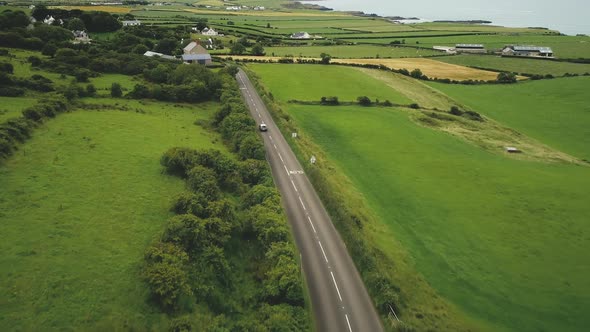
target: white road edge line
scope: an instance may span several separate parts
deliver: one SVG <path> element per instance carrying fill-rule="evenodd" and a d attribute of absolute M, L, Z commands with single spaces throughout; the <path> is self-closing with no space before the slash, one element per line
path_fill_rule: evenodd
<path fill-rule="evenodd" d="M 326 263 L 330 263 L 328 261 L 328 259 L 325 252 L 323 247 L 320 241 L 318 241 L 320 247 L 326 262 Z"/>
<path fill-rule="evenodd" d="M 352 332 L 352 330 L 350 322 L 347 314 L 345 314 L 345 317 L 347 321 L 349 332 Z"/>
<path fill-rule="evenodd" d="M 338 294 L 340 301 L 342 301 L 341 293 L 340 292 L 333 273 L 331 270 L 330 274 L 331 272 L 332 279 Z"/>

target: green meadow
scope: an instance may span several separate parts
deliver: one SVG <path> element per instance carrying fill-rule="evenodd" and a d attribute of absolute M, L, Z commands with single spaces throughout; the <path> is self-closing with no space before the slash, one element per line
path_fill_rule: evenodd
<path fill-rule="evenodd" d="M 378 108 L 301 106 L 287 107 L 300 127 L 313 138 L 365 196 L 369 204 L 411 255 L 416 268 L 440 294 L 467 312 L 497 328 L 515 331 L 537 331 L 542 330 L 583 331 L 590 322 L 584 310 L 590 303 L 590 288 L 586 281 L 590 271 L 590 266 L 583 263 L 590 246 L 584 235 L 590 210 L 586 200 L 590 192 L 590 168 L 571 165 L 555 165 L 518 161 L 486 152 L 446 134 L 418 126 L 402 111 Z"/>
<path fill-rule="evenodd" d="M 8 119 L 20 117 L 22 113 L 21 112 L 26 108 L 35 105 L 38 101 L 32 97 L 8 97 L 0 96 L 0 123 L 1 123 Z"/>
<path fill-rule="evenodd" d="M 370 45 L 359 46 L 349 45 L 341 45 L 337 46 L 326 46 L 272 47 L 265 47 L 266 56 L 282 56 L 305 57 L 312 57 L 319 58 L 321 53 L 325 53 L 330 55 L 334 58 L 364 58 L 368 57 L 373 58 L 377 57 L 386 58 L 420 57 L 424 56 L 441 55 L 440 51 L 413 48 L 409 47 L 398 47 Z"/>
<path fill-rule="evenodd" d="M 166 317 L 148 303 L 148 292 L 139 275 L 145 249 L 161 230 L 168 217 L 171 197 L 185 189 L 182 180 L 162 173 L 159 159 L 163 152 L 174 146 L 226 149 L 215 137 L 194 124 L 195 120 L 209 118 L 216 104 L 196 106 L 117 100 L 116 107 L 128 107 L 127 111 L 117 110 L 115 106 L 93 111 L 80 110 L 60 115 L 37 129 L 32 139 L 22 145 L 17 153 L 0 166 L 0 249 L 3 253 L 0 264 L 0 331 L 72 330 L 157 329 L 167 325 Z"/>
<path fill-rule="evenodd" d="M 291 68 L 300 66 L 257 65 L 249 65 L 260 77 L 262 82 L 294 119 L 301 135 L 307 135 L 320 146 L 337 170 L 347 176 L 362 194 L 367 204 L 394 236 L 390 241 L 379 239 L 381 248 L 395 259 L 403 259 L 397 243 L 407 250 L 409 262 L 442 297 L 481 324 L 478 330 L 519 331 L 584 331 L 590 322 L 584 308 L 590 306 L 590 287 L 586 281 L 590 272 L 590 264 L 584 264 L 590 245 L 586 236 L 587 218 L 590 213 L 587 198 L 590 193 L 590 167 L 566 163 L 545 163 L 514 159 L 499 153 L 487 151 L 447 133 L 418 125 L 412 111 L 389 108 L 351 106 L 333 107 L 293 105 L 284 102 L 306 92 L 292 87 L 311 82 L 309 71 L 298 74 Z M 530 103 L 539 96 L 530 94 L 544 84 L 566 85 L 560 98 L 554 91 L 553 102 L 582 106 L 584 81 L 553 80 L 506 86 L 477 86 L 470 96 L 497 103 L 503 93 L 501 105 L 516 103 L 511 109 L 513 113 L 520 107 L 534 119 L 538 105 Z M 583 138 L 583 125 L 575 122 L 574 115 L 588 111 L 571 108 L 559 122 L 570 126 L 558 130 Z M 457 88 L 457 94 L 449 93 L 457 102 L 469 104 L 462 89 L 472 87 L 444 85 L 450 91 Z M 321 86 L 330 86 L 329 79 L 309 85 L 308 94 L 312 97 Z M 514 125 L 503 118 L 497 118 L 483 109 L 472 107 L 510 127 Z M 385 86 L 373 90 L 395 96 L 400 93 Z M 398 280 L 402 288 L 412 288 L 415 279 Z M 505 89 L 500 93 L 486 93 L 486 89 Z M 427 296 L 416 294 L 417 301 L 428 301 Z M 281 75 L 290 78 L 288 83 L 280 80 Z M 435 88 L 445 92 L 438 83 Z M 548 88 L 537 95 L 550 92 Z M 576 146 L 583 149 L 583 141 Z M 343 84 L 340 91 L 347 91 Z M 566 93 L 568 87 L 575 90 Z M 363 89 L 362 83 L 355 88 Z M 405 319 L 416 321 L 415 317 Z"/>
<path fill-rule="evenodd" d="M 515 85 L 492 85 L 470 86 L 427 83 L 431 86 L 469 107 L 543 143 L 581 159 L 590 160 L 590 108 L 588 94 L 590 87 L 590 77 L 574 77 L 549 80 L 532 81 L 519 83 Z"/>
<path fill-rule="evenodd" d="M 488 55 L 456 55 L 458 56 L 437 57 L 436 60 L 448 63 L 472 67 L 491 69 L 498 71 L 503 71 L 530 74 L 561 76 L 567 73 L 572 74 L 581 74 L 590 73 L 590 64 L 584 64 L 546 60 L 521 58 L 511 58 Z"/>
<path fill-rule="evenodd" d="M 360 72 L 354 68 L 339 66 L 305 65 L 260 64 L 248 64 L 248 66 L 263 78 L 265 83 L 270 87 L 280 87 L 271 89 L 274 96 L 279 100 L 286 101 L 291 100 L 320 101 L 321 97 L 336 96 L 342 101 L 355 101 L 360 96 L 366 96 L 373 100 L 378 99 L 382 101 L 389 100 L 394 103 L 409 104 L 410 100 L 400 93 L 393 91 L 381 82 Z"/>

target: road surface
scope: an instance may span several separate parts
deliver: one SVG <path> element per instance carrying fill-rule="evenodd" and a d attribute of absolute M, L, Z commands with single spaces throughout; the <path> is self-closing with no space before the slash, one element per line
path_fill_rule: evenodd
<path fill-rule="evenodd" d="M 269 131 L 262 133 L 267 154 L 267 158 L 270 163 L 274 180 L 281 193 L 286 213 L 292 228 L 297 246 L 301 254 L 302 264 L 309 290 L 317 331 L 322 332 L 328 331 L 351 332 L 363 331 L 372 332 L 384 331 L 379 318 L 357 270 L 345 246 L 320 200 L 287 142 L 282 135 L 246 74 L 241 69 L 236 76 L 242 94 L 257 124 L 266 123 Z"/>

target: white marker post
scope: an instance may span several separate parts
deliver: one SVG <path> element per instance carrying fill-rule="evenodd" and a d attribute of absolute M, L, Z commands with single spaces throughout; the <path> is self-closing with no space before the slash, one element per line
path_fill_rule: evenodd
<path fill-rule="evenodd" d="M 292 134 L 292 138 L 297 138 L 298 136 L 298 134 L 294 132 Z"/>
<path fill-rule="evenodd" d="M 310 159 L 310 163 L 313 164 L 317 163 L 316 162 L 316 157 L 312 155 Z"/>

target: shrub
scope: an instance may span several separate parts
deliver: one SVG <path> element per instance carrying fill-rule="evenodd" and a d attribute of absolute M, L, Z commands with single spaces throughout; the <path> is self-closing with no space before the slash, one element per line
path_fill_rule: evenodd
<path fill-rule="evenodd" d="M 120 84 L 118 83 L 112 83 L 111 88 L 110 87 L 111 96 L 117 98 L 122 96 L 122 89 Z"/>
<path fill-rule="evenodd" d="M 243 195 L 242 202 L 243 206 L 247 208 L 250 207 L 261 204 L 265 206 L 270 207 L 276 209 L 276 211 L 280 211 L 281 207 L 281 203 L 280 198 L 278 191 L 274 188 L 269 187 L 261 185 L 256 185 Z"/>
<path fill-rule="evenodd" d="M 239 170 L 242 181 L 245 183 L 252 185 L 262 184 L 271 180 L 270 173 L 268 169 L 266 161 L 260 160 L 247 159 L 243 161 L 240 165 Z"/>
<path fill-rule="evenodd" d="M 86 87 L 86 95 L 89 96 L 93 96 L 95 95 L 97 90 L 93 84 L 88 84 Z"/>
<path fill-rule="evenodd" d="M 202 193 L 184 192 L 176 197 L 173 204 L 171 210 L 177 214 L 192 214 L 198 217 L 203 218 L 208 217 L 206 213 L 206 209 L 208 201 Z"/>
<path fill-rule="evenodd" d="M 22 113 L 24 117 L 30 120 L 35 121 L 39 121 L 43 118 L 42 114 L 35 109 L 33 108 L 28 108 L 24 110 L 23 109 Z"/>
<path fill-rule="evenodd" d="M 42 60 L 39 57 L 35 56 L 29 56 L 27 59 L 28 62 L 32 64 L 30 65 L 34 67 L 38 67 L 42 64 Z"/>
<path fill-rule="evenodd" d="M 502 83 L 515 83 L 517 82 L 516 75 L 513 73 L 506 72 L 502 72 L 498 74 L 497 78 L 497 82 Z"/>
<path fill-rule="evenodd" d="M 418 69 L 414 69 L 410 74 L 411 77 L 418 79 L 422 79 L 424 76 L 420 69 L 416 68 Z"/>
<path fill-rule="evenodd" d="M 12 64 L 10 63 L 3 62 L 1 63 L 0 64 L 0 72 L 8 73 L 9 74 L 13 74 L 14 68 Z"/>
<path fill-rule="evenodd" d="M 210 200 L 214 200 L 218 199 L 221 195 L 221 191 L 217 185 L 217 180 L 214 171 L 208 168 L 199 165 L 195 165 L 187 174 L 187 184 L 189 188 L 193 191 L 197 193 L 202 193 L 206 198 Z"/>
<path fill-rule="evenodd" d="M 165 167 L 167 172 L 178 176 L 185 177 L 187 172 L 195 165 L 197 165 L 197 152 L 191 149 L 175 147 L 170 149 L 164 153 L 165 154 L 161 157 L 160 164 Z"/>
<path fill-rule="evenodd" d="M 369 97 L 365 96 L 359 96 L 357 99 L 358 103 L 363 106 L 370 106 L 372 102 L 371 101 Z"/>
<path fill-rule="evenodd" d="M 184 250 L 176 245 L 169 243 L 158 242 L 147 250 L 145 257 L 146 263 L 143 274 L 154 299 L 163 309 L 170 310 L 175 310 L 178 308 L 179 300 L 182 295 L 190 295 L 191 291 L 188 281 L 188 274 L 186 270 L 186 266 L 188 261 L 188 256 Z"/>
<path fill-rule="evenodd" d="M 0 86 L 0 96 L 12 97 L 16 97 L 24 95 L 25 91 L 24 89 L 15 87 L 6 86 L 2 86 L 1 88 Z"/>
<path fill-rule="evenodd" d="M 460 110 L 457 106 L 452 106 L 450 109 L 450 114 L 454 115 L 459 116 L 463 115 L 464 112 Z"/>
<path fill-rule="evenodd" d="M 465 111 L 464 115 L 463 116 L 471 120 L 483 122 L 484 120 L 479 113 L 472 111 Z"/>
<path fill-rule="evenodd" d="M 339 102 L 338 97 L 334 96 L 330 96 L 332 97 L 321 97 L 320 104 L 325 105 L 329 105 L 334 106 L 339 105 Z"/>
<path fill-rule="evenodd" d="M 249 134 L 244 138 L 239 141 L 239 145 L 238 154 L 242 160 L 249 159 L 265 160 L 265 149 L 263 144 L 259 137 L 254 134 Z"/>
<path fill-rule="evenodd" d="M 418 109 L 420 108 L 419 104 L 415 103 L 413 103 L 408 106 L 413 109 Z"/>

